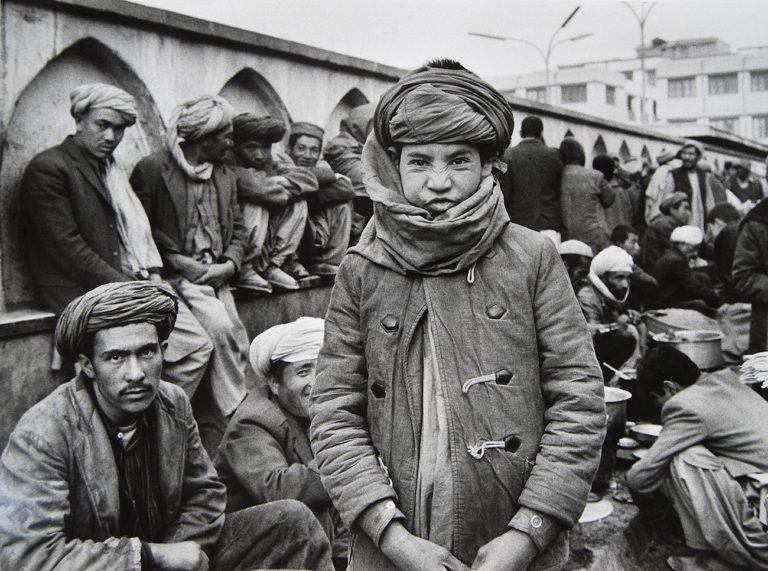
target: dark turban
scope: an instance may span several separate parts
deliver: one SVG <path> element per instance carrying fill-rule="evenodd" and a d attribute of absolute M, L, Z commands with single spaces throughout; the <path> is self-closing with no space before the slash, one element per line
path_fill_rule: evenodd
<path fill-rule="evenodd" d="M 377 106 L 374 118 L 374 127 L 377 139 L 385 150 L 395 144 L 460 143 L 492 147 L 501 154 L 509 145 L 514 123 L 511 108 L 502 94 L 471 72 L 463 70 L 430 68 L 405 77 L 383 94 Z"/>
<path fill-rule="evenodd" d="M 233 140 L 235 145 L 240 145 L 247 142 L 252 141 L 258 142 L 264 144 L 272 144 L 281 140 L 287 129 L 285 124 L 282 120 L 268 116 L 260 117 L 252 113 L 243 113 L 236 116 L 233 120 Z"/>
<path fill-rule="evenodd" d="M 322 142 L 324 134 L 324 130 L 318 126 L 308 122 L 297 122 L 292 124 L 290 134 L 291 138 L 296 138 L 300 136 L 309 136 L 318 139 Z"/>
<path fill-rule="evenodd" d="M 91 348 L 85 346 L 90 336 L 99 330 L 136 323 L 151 323 L 157 327 L 159 341 L 165 341 L 173 330 L 178 309 L 178 298 L 169 286 L 145 281 L 106 283 L 77 298 L 67 305 L 60 317 L 55 332 L 55 343 L 60 354 L 65 358 L 73 360 L 81 353 L 87 354 Z"/>

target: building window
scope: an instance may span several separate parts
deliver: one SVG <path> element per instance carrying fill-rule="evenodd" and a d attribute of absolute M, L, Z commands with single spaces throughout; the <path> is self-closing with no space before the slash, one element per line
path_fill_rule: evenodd
<path fill-rule="evenodd" d="M 534 88 L 526 88 L 526 98 L 540 102 L 546 102 L 546 89 L 543 87 L 538 87 Z"/>
<path fill-rule="evenodd" d="M 671 79 L 668 82 L 668 98 L 684 98 L 696 96 L 696 82 L 695 77 Z"/>
<path fill-rule="evenodd" d="M 733 94 L 738 93 L 738 75 L 734 73 L 730 74 L 710 75 L 708 78 L 708 91 L 709 95 L 714 95 Z"/>
<path fill-rule="evenodd" d="M 753 117 L 753 138 L 757 139 L 761 139 L 768 138 L 768 115 L 762 115 Z"/>
<path fill-rule="evenodd" d="M 561 97 L 562 103 L 587 103 L 587 88 L 586 84 L 575 84 L 573 85 L 563 85 L 561 88 Z"/>
<path fill-rule="evenodd" d="M 646 72 L 646 76 L 647 84 L 651 86 L 655 86 L 656 84 L 656 70 L 647 70 Z"/>
<path fill-rule="evenodd" d="M 732 133 L 736 133 L 738 129 L 738 117 L 724 117 L 722 118 L 714 118 L 710 120 L 710 126 Z"/>
<path fill-rule="evenodd" d="M 751 91 L 755 92 L 768 91 L 768 70 L 762 70 L 760 71 L 754 71 L 750 73 Z"/>
<path fill-rule="evenodd" d="M 636 118 L 636 114 L 634 108 L 634 102 L 635 98 L 632 96 L 628 96 L 627 99 L 627 103 L 628 119 L 633 122 Z"/>
<path fill-rule="evenodd" d="M 606 86 L 606 103 L 609 105 L 615 105 L 615 102 L 616 88 L 612 86 Z"/>
<path fill-rule="evenodd" d="M 631 81 L 633 77 L 633 71 L 629 70 L 631 71 L 623 71 L 622 73 L 626 79 Z"/>

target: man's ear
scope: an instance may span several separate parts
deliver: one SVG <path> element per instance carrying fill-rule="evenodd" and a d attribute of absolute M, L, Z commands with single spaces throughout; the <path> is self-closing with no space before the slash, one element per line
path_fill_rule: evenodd
<path fill-rule="evenodd" d="M 168 340 L 167 340 L 160 342 L 160 346 L 161 352 L 163 355 L 166 351 L 168 346 Z"/>
<path fill-rule="evenodd" d="M 668 380 L 663 380 L 662 384 L 665 394 L 670 395 L 668 396 L 673 396 L 679 392 L 679 388 L 678 384 L 672 381 Z"/>
<path fill-rule="evenodd" d="M 394 147 L 389 147 L 386 151 L 390 159 L 395 167 L 399 169 L 400 155 L 399 151 Z"/>
<path fill-rule="evenodd" d="M 96 376 L 94 367 L 92 362 L 90 358 L 84 354 L 78 354 L 77 361 L 81 369 L 86 375 L 89 379 L 94 380 Z"/>
<path fill-rule="evenodd" d="M 279 388 L 279 382 L 271 373 L 267 380 L 268 386 L 272 395 L 277 396 Z"/>
<path fill-rule="evenodd" d="M 481 165 L 481 173 L 482 177 L 486 177 L 491 175 L 493 167 L 493 160 L 489 159 Z"/>

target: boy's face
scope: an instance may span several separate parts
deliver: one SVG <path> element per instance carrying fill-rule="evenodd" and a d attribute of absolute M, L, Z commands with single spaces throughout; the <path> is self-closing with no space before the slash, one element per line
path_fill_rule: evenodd
<path fill-rule="evenodd" d="M 640 254 L 641 249 L 640 247 L 638 235 L 632 233 L 628 233 L 626 241 L 616 244 L 623 249 L 634 258 Z"/>
<path fill-rule="evenodd" d="M 127 125 L 123 116 L 115 110 L 107 108 L 89 110 L 76 121 L 77 132 L 75 136 L 76 140 L 90 152 L 95 158 L 102 159 L 110 156 L 122 140 Z"/>
<path fill-rule="evenodd" d="M 298 137 L 290 148 L 288 153 L 296 165 L 301 167 L 312 168 L 317 164 L 320 157 L 322 147 L 322 143 L 318 138 L 303 135 Z"/>
<path fill-rule="evenodd" d="M 492 162 L 482 163 L 478 150 L 474 147 L 466 144 L 446 144 L 430 143 L 428 144 L 409 144 L 402 147 L 399 159 L 399 170 L 405 198 L 411 204 L 425 209 L 434 217 L 465 200 L 477 191 L 483 178 L 491 174 Z"/>
<path fill-rule="evenodd" d="M 691 216 L 690 204 L 686 201 L 682 201 L 677 207 L 670 208 L 670 215 L 677 221 L 682 225 L 686 225 L 689 221 Z"/>
<path fill-rule="evenodd" d="M 284 363 L 279 373 L 279 378 L 273 378 L 269 380 L 269 386 L 271 391 L 286 411 L 298 418 L 309 419 L 310 394 L 315 381 L 316 359 L 311 359 L 292 363 Z"/>

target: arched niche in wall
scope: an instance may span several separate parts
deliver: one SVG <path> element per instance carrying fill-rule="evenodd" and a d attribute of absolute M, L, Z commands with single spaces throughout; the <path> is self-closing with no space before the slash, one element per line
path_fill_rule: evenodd
<path fill-rule="evenodd" d="M 564 138 L 569 137 L 573 138 L 575 136 L 573 132 L 569 129 L 567 129 L 564 135 Z"/>
<path fill-rule="evenodd" d="M 622 141 L 621 145 L 618 152 L 618 155 L 622 163 L 632 158 L 632 154 L 626 141 Z"/>
<path fill-rule="evenodd" d="M 645 163 L 651 165 L 653 162 L 652 156 L 647 146 L 643 145 L 641 152 L 641 158 L 644 164 Z"/>
<path fill-rule="evenodd" d="M 74 120 L 69 113 L 70 104 L 69 94 L 78 85 L 97 82 L 113 84 L 127 91 L 135 98 L 139 116 L 137 123 L 126 130 L 123 140 L 115 153 L 115 160 L 128 172 L 143 157 L 160 147 L 163 129 L 162 118 L 147 88 L 130 66 L 108 47 L 95 39 L 87 38 L 77 42 L 50 60 L 23 90 L 17 100 L 4 137 L 0 170 L 0 246 L 2 253 L 2 272 L 3 302 L 6 308 L 33 305 L 33 289 L 22 247 L 23 239 L 20 219 L 19 196 L 19 183 L 24 170 L 31 159 L 40 152 L 61 142 L 68 135 L 75 132 Z"/>
<path fill-rule="evenodd" d="M 595 156 L 603 155 L 607 154 L 607 148 L 604 141 L 602 135 L 598 135 L 592 148 L 592 158 L 597 157 Z"/>
<path fill-rule="evenodd" d="M 219 95 L 227 99 L 232 105 L 236 113 L 250 112 L 260 116 L 267 115 L 282 119 L 289 125 L 291 120 L 286 107 L 279 95 L 269 82 L 259 73 L 250 67 L 242 69 L 229 79 L 220 90 Z"/>
<path fill-rule="evenodd" d="M 366 96 L 357 88 L 353 88 L 344 95 L 331 113 L 325 125 L 325 140 L 328 141 L 340 133 L 340 121 L 346 117 L 351 110 L 369 102 Z"/>

